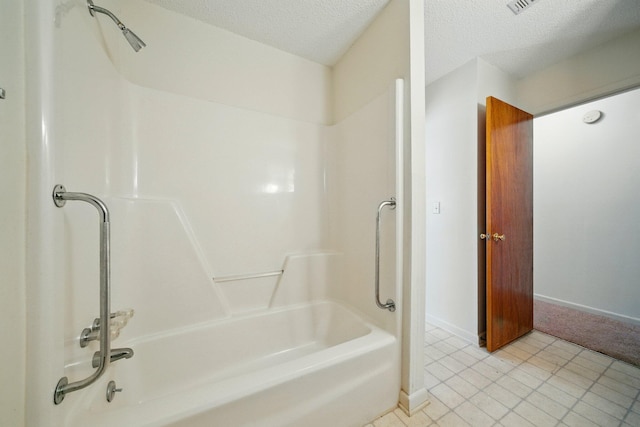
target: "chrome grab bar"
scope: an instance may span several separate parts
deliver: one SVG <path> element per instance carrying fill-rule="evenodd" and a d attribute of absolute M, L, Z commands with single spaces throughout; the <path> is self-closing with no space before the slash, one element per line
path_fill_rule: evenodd
<path fill-rule="evenodd" d="M 100 219 L 100 322 L 101 332 L 99 338 L 100 346 L 96 372 L 85 379 L 69 383 L 67 377 L 62 377 L 57 384 L 54 394 L 54 401 L 56 405 L 62 402 L 66 394 L 85 388 L 97 380 L 104 373 L 111 360 L 110 335 L 110 231 L 109 212 L 105 204 L 97 197 L 84 193 L 67 192 L 63 185 L 55 185 L 53 192 L 53 199 L 56 207 L 63 207 L 67 200 L 84 201 L 94 206 L 99 211 Z"/>
<path fill-rule="evenodd" d="M 382 309 L 387 309 L 393 313 L 396 309 L 395 303 L 392 299 L 388 299 L 384 304 L 380 302 L 379 289 L 380 251 L 380 225 L 381 211 L 385 206 L 389 206 L 394 210 L 396 206 L 396 200 L 392 197 L 391 199 L 380 203 L 377 210 L 376 225 L 376 238 L 375 261 L 375 294 L 377 306 Z"/>

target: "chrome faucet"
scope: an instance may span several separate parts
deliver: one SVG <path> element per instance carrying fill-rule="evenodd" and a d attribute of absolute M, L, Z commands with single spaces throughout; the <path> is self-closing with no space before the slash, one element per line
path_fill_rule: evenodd
<path fill-rule="evenodd" d="M 129 348 L 117 348 L 110 350 L 110 363 L 114 362 L 121 359 L 127 359 L 133 357 L 134 353 L 133 349 Z M 92 361 L 92 367 L 95 368 L 99 366 L 100 361 L 101 357 L 101 353 L 99 351 L 94 353 Z"/>

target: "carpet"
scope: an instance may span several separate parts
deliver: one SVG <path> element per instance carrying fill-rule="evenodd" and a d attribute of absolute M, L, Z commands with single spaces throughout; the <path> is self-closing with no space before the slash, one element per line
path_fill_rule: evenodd
<path fill-rule="evenodd" d="M 534 329 L 610 356 L 620 360 L 640 367 L 640 326 L 585 312 L 550 303 L 534 300 Z"/>

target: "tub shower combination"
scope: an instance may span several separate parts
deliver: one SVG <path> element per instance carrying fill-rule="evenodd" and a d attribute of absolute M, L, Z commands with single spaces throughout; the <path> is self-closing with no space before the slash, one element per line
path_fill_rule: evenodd
<path fill-rule="evenodd" d="M 386 91 L 335 125 L 316 124 L 209 101 L 130 83 L 114 66 L 98 30 L 96 38 L 78 39 L 78 27 L 94 28 L 99 13 L 114 21 L 135 52 L 147 46 L 112 13 L 88 0 L 90 15 L 76 7 L 57 9 L 55 25 L 51 5 L 40 9 L 31 32 L 38 33 L 36 61 L 45 72 L 36 75 L 42 92 L 33 98 L 40 107 L 31 116 L 48 130 L 30 143 L 30 263 L 32 274 L 28 291 L 30 315 L 27 396 L 30 406 L 26 425 L 172 427 L 224 426 L 359 426 L 396 406 L 400 389 L 400 346 L 402 259 L 403 80 L 392 81 Z M 88 205 L 97 210 L 100 230 L 96 237 L 94 217 Z M 61 184 L 98 195 L 69 191 Z M 107 99 L 102 105 L 93 92 Z M 365 151 L 370 161 L 361 162 Z"/>

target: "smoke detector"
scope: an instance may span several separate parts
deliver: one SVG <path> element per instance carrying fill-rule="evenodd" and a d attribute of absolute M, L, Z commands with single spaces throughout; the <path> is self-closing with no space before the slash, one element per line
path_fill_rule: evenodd
<path fill-rule="evenodd" d="M 513 0 L 506 5 L 511 9 L 513 13 L 517 15 L 529 8 L 533 5 L 539 1 L 540 0 Z"/>

